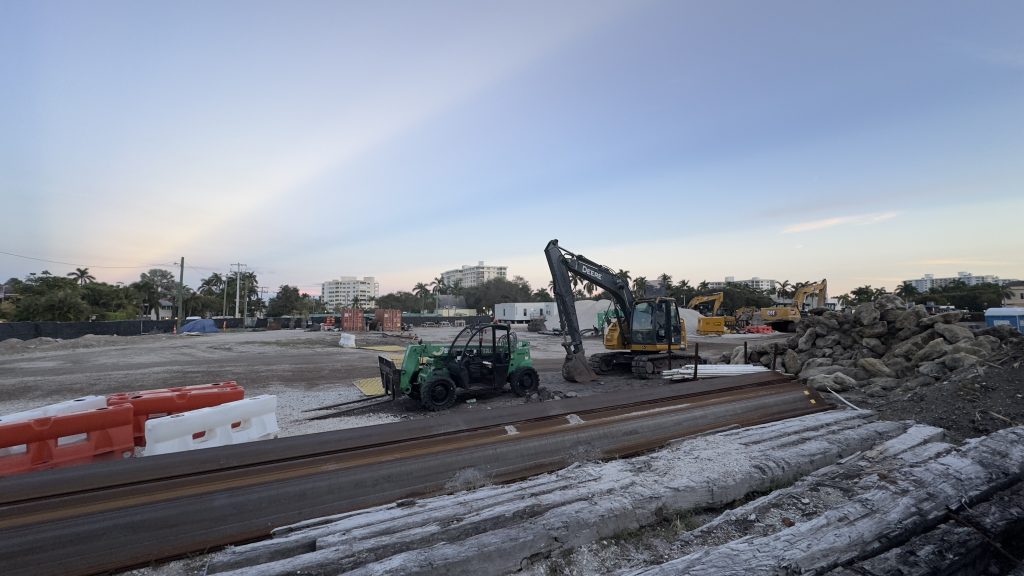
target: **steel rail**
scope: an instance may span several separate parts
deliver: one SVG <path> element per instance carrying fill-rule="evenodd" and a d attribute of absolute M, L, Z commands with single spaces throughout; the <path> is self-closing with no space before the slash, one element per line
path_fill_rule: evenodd
<path fill-rule="evenodd" d="M 475 426 L 437 434 L 446 424 L 421 428 L 430 434 L 401 438 L 390 437 L 392 424 L 375 427 L 387 442 L 371 442 L 361 433 L 343 450 L 321 445 L 320 450 L 298 450 L 302 455 L 286 457 L 267 446 L 272 458 L 233 466 L 225 449 L 210 449 L 203 452 L 223 452 L 221 468 L 204 468 L 209 462 L 200 458 L 191 473 L 166 474 L 172 463 L 190 458 L 166 458 L 165 476 L 137 475 L 128 483 L 107 476 L 104 488 L 96 479 L 84 490 L 66 483 L 62 490 L 51 484 L 34 493 L 21 485 L 20 499 L 9 496 L 0 481 L 0 491 L 8 501 L 0 507 L 0 572 L 7 574 L 90 574 L 264 536 L 275 527 L 317 517 L 443 491 L 457 471 L 470 469 L 494 482 L 504 482 L 571 464 L 568 454 L 583 451 L 598 457 L 622 456 L 654 448 L 679 437 L 736 424 L 749 425 L 827 409 L 816 393 L 779 377 L 692 393 L 685 385 L 639 401 L 633 391 L 627 403 L 560 403 L 584 410 L 538 409 L 474 418 Z M 123 462 L 123 471 L 130 471 L 132 462 Z"/>

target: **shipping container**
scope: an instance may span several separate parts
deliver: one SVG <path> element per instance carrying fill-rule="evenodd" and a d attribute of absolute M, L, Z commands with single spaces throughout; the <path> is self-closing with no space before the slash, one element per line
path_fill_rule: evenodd
<path fill-rule="evenodd" d="M 341 329 L 346 332 L 356 332 L 365 331 L 366 325 L 363 309 L 342 309 L 341 316 Z"/>
<path fill-rule="evenodd" d="M 379 330 L 388 331 L 396 331 L 401 329 L 402 319 L 402 312 L 398 309 L 375 309 L 375 319 Z"/>

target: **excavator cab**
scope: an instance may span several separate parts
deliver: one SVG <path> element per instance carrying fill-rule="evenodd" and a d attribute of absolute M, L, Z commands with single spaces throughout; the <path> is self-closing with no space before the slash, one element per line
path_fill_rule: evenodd
<path fill-rule="evenodd" d="M 655 299 L 638 301 L 634 309 L 633 320 L 631 328 L 631 349 L 636 350 L 659 350 L 678 349 L 682 343 L 682 326 L 674 298 L 657 298 Z"/>

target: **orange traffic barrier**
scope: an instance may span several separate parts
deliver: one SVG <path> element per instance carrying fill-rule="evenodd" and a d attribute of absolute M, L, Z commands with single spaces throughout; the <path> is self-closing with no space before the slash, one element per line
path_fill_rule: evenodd
<path fill-rule="evenodd" d="M 133 427 L 133 410 L 131 405 L 120 405 L 81 412 L 40 418 L 19 422 L 0 424 L 0 448 L 8 448 L 0 458 L 0 477 L 40 470 L 63 467 L 98 461 L 117 460 L 132 456 L 134 450 Z"/>
<path fill-rule="evenodd" d="M 146 446 L 145 426 L 147 419 L 185 412 L 201 408 L 213 407 L 225 403 L 244 399 L 244 388 L 233 382 L 213 384 L 142 391 L 133 393 L 123 393 L 111 395 L 107 399 L 108 406 L 113 406 L 129 404 L 134 408 L 134 442 L 136 446 Z"/>

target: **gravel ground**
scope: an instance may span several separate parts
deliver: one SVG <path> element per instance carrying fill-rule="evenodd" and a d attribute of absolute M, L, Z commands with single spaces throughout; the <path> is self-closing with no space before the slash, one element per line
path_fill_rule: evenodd
<path fill-rule="evenodd" d="M 410 399 L 355 410 L 342 417 L 309 421 L 308 409 L 363 398 L 353 381 L 377 375 L 377 351 L 338 347 L 339 333 L 285 330 L 258 332 L 236 331 L 200 336 L 151 335 L 126 337 L 90 336 L 65 341 L 43 338 L 28 341 L 10 340 L 0 341 L 0 414 L 7 414 L 91 394 L 105 394 L 234 380 L 246 388 L 246 395 L 271 394 L 278 396 L 278 419 L 282 437 L 425 417 L 443 417 L 444 413 L 426 413 Z M 531 341 L 531 353 L 543 387 L 551 391 L 575 392 L 580 396 L 617 390 L 661 385 L 661 380 L 641 381 L 626 377 L 608 377 L 590 384 L 567 383 L 559 375 L 564 352 L 560 337 L 524 332 L 519 337 Z M 522 403 L 523 399 L 506 392 L 464 392 L 454 410 L 475 410 Z M 691 342 L 700 343 L 701 356 L 712 357 L 743 342 L 734 338 L 691 337 Z M 407 345 L 412 339 L 378 333 L 359 333 L 357 345 Z M 427 341 L 451 342 L 460 328 L 422 328 L 416 335 Z M 590 351 L 604 349 L 599 339 L 591 338 L 584 343 Z"/>

